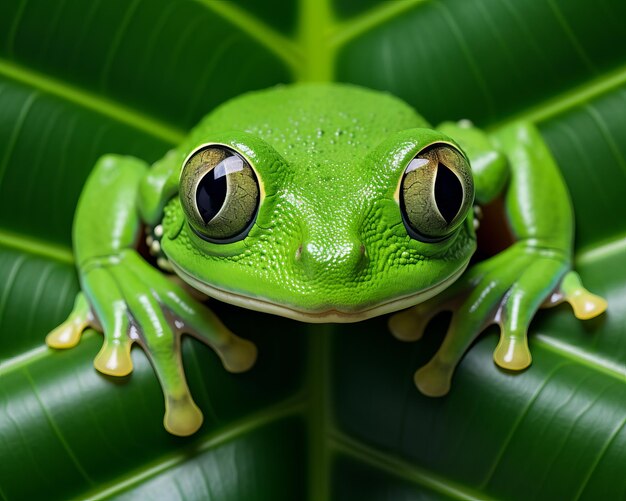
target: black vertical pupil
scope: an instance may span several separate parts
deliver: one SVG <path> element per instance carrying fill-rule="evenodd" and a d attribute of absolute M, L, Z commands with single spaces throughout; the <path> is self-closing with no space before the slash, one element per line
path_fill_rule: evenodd
<path fill-rule="evenodd" d="M 440 212 L 448 224 L 451 222 L 458 213 L 463 201 L 463 189 L 461 183 L 455 174 L 447 167 L 443 163 L 438 163 L 435 185 L 435 201 Z"/>
<path fill-rule="evenodd" d="M 199 183 L 196 194 L 196 201 L 199 212 L 205 224 L 211 221 L 220 210 L 224 203 L 227 191 L 227 176 L 225 175 L 215 179 L 215 168 L 206 174 Z"/>

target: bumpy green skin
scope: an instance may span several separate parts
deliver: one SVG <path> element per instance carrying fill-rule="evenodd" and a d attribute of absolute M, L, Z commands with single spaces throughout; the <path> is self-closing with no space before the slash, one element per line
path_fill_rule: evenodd
<path fill-rule="evenodd" d="M 220 106 L 200 123 L 185 142 L 149 169 L 143 162 L 129 158 L 107 156 L 97 164 L 82 194 L 74 225 L 75 250 L 84 293 L 95 315 L 90 314 L 82 295 L 68 321 L 47 337 L 50 346 L 73 347 L 85 325 L 97 325 L 104 331 L 105 343 L 95 363 L 102 372 L 119 375 L 132 371 L 129 354 L 131 343 L 137 342 L 148 352 L 166 396 L 165 428 L 179 436 L 195 432 L 203 420 L 188 391 L 180 359 L 180 333 L 190 333 L 215 348 L 231 371 L 246 370 L 255 360 L 254 346 L 234 336 L 202 305 L 144 261 L 135 250 L 142 221 L 154 229 L 154 247 L 184 281 L 207 294 L 244 307 L 266 311 L 309 322 L 348 322 L 415 306 L 390 318 L 390 329 L 401 340 L 417 339 L 431 316 L 447 307 L 455 310 L 450 330 L 440 350 L 430 363 L 416 373 L 416 383 L 425 394 L 440 395 L 448 391 L 452 371 L 475 336 L 490 323 L 500 323 L 503 337 L 494 357 L 499 366 L 521 370 L 531 362 L 525 338 L 528 324 L 541 303 L 555 303 L 577 295 L 588 307 L 590 298 L 575 279 L 565 292 L 558 287 L 571 265 L 572 209 L 558 169 L 534 127 L 518 123 L 490 138 L 467 123 L 447 123 L 434 130 L 410 107 L 392 96 L 351 86 L 335 84 L 302 84 L 247 94 Z M 458 232 L 438 243 L 424 243 L 408 236 L 398 204 L 398 188 L 406 166 L 423 148 L 436 141 L 460 146 L 472 164 L 477 203 L 486 203 L 505 191 L 508 221 L 519 242 L 497 256 L 474 267 L 459 279 L 475 249 L 474 215 L 471 209 Z M 253 227 L 243 240 L 226 244 L 211 243 L 197 236 L 186 221 L 177 195 L 181 168 L 189 153 L 204 143 L 219 143 L 237 150 L 254 169 L 261 185 L 261 204 Z M 603 310 L 601 302 L 588 309 L 588 317 Z"/>
<path fill-rule="evenodd" d="M 426 145 L 437 140 L 450 140 L 447 136 L 427 128 L 427 123 L 404 103 L 391 96 L 350 87 L 334 86 L 296 86 L 247 95 L 222 106 L 207 117 L 191 135 L 191 139 L 179 148 L 165 169 L 169 186 L 176 186 L 183 160 L 199 143 L 214 142 L 229 145 L 242 152 L 257 171 L 265 193 L 256 223 L 245 240 L 229 244 L 212 244 L 199 238 L 183 223 L 179 234 L 178 228 L 184 220 L 177 197 L 171 199 L 166 206 L 163 222 L 165 236 L 160 243 L 169 260 L 188 277 L 223 291 L 230 291 L 238 295 L 220 298 L 248 307 L 274 312 L 308 321 L 353 321 L 366 316 L 351 316 L 396 298 L 427 290 L 464 267 L 476 246 L 470 222 L 455 238 L 440 244 L 425 244 L 408 237 L 394 196 L 406 164 Z M 157 208 L 142 208 L 146 214 L 161 213 L 161 204 L 176 193 L 170 192 L 161 196 Z M 249 303 L 248 298 L 256 298 L 263 302 Z M 336 315 L 323 314 L 329 310 L 338 310 Z"/>

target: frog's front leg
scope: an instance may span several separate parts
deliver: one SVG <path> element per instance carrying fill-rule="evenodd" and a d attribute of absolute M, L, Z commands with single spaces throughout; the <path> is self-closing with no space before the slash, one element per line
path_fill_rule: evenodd
<path fill-rule="evenodd" d="M 492 324 L 498 324 L 502 333 L 493 360 L 501 367 L 511 370 L 522 370 L 530 365 L 531 357 L 527 341 L 527 328 L 539 307 L 552 305 L 565 300 L 571 303 L 578 318 L 590 318 L 600 314 L 606 309 L 606 302 L 583 288 L 577 275 L 571 271 L 573 228 L 573 215 L 567 191 L 554 160 L 536 129 L 531 124 L 517 123 L 503 130 L 492 138 L 496 146 L 505 153 L 510 165 L 510 175 L 505 198 L 507 218 L 517 241 L 505 251 L 473 267 L 454 285 L 439 296 L 390 318 L 390 328 L 397 338 L 408 341 L 419 338 L 429 319 L 440 310 L 454 310 L 452 320 L 442 345 L 430 362 L 415 373 L 415 383 L 426 395 L 439 396 L 448 393 L 453 372 L 465 352 L 480 332 Z M 479 166 L 475 171 L 477 200 L 482 203 L 491 200 L 503 185 L 508 171 L 494 149 L 491 164 L 471 161 Z M 471 157 L 485 151 L 489 140 L 485 135 L 465 124 L 458 125 L 446 124 L 445 131 L 457 140 Z"/>
<path fill-rule="evenodd" d="M 202 423 L 202 415 L 190 395 L 183 370 L 180 347 L 180 334 L 188 333 L 215 349 L 227 370 L 239 372 L 249 369 L 256 359 L 256 349 L 253 344 L 235 336 L 207 309 L 196 301 L 183 289 L 170 281 L 141 258 L 134 248 L 140 233 L 140 223 L 136 206 L 138 185 L 148 166 L 134 158 L 107 156 L 100 160 L 88 180 L 80 199 L 74 223 L 74 245 L 83 293 L 78 294 L 73 311 L 65 322 L 49 334 L 46 340 L 49 346 L 56 348 L 70 348 L 78 343 L 81 333 L 88 325 L 104 332 L 104 343 L 94 362 L 96 369 L 108 375 L 123 376 L 132 372 L 130 349 L 134 342 L 143 348 L 151 362 L 163 389 L 166 410 L 164 420 L 165 429 L 176 435 L 188 435 L 196 431 Z"/>

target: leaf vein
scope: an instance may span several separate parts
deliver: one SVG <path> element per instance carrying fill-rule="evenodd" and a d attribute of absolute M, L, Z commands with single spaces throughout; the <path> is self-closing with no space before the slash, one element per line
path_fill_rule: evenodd
<path fill-rule="evenodd" d="M 525 418 L 543 390 L 558 370 L 565 366 L 568 362 L 563 362 L 552 368 L 552 369 L 535 391 L 529 400 L 519 414 L 512 426 L 485 478 L 481 484 L 481 487 L 485 488 L 489 484 L 495 473 L 503 457 L 517 430 Z"/>
<path fill-rule="evenodd" d="M 548 4 L 559 24 L 576 52 L 587 68 L 592 73 L 596 73 L 597 71 L 592 61 L 586 53 L 566 19 L 564 15 L 554 1 L 555 0 L 548 0 Z"/>
<path fill-rule="evenodd" d="M 26 260 L 26 255 L 20 255 L 14 262 L 11 268 L 6 281 L 3 288 L 4 288 L 2 295 L 0 298 L 0 324 L 4 316 L 7 301 L 11 294 L 14 282 L 21 268 Z"/>
<path fill-rule="evenodd" d="M 302 61 L 300 53 L 300 48 L 289 38 L 285 37 L 243 9 L 231 2 L 211 0 L 193 0 L 217 15 L 228 21 L 272 52 L 295 72 L 301 65 Z"/>
<path fill-rule="evenodd" d="M 74 264 L 74 259 L 73 254 L 70 248 L 65 246 L 8 231 L 0 228 L 0 246 L 4 246 L 10 248 L 20 250 L 32 254 L 69 264 Z"/>
<path fill-rule="evenodd" d="M 469 48 L 466 40 L 462 32 L 450 11 L 444 4 L 440 3 L 433 4 L 441 11 L 455 39 L 465 58 L 477 84 L 483 95 L 488 110 L 491 115 L 495 115 L 495 106 L 487 85 L 486 81 L 480 69 Z"/>
<path fill-rule="evenodd" d="M 35 91 L 30 93 L 30 94 L 23 104 L 8 142 L 5 153 L 0 164 L 0 186 L 2 185 L 8 164 L 25 121 L 32 106 L 39 94 L 37 91 Z"/>
<path fill-rule="evenodd" d="M 31 349 L 23 352 L 18 355 L 6 360 L 0 364 L 0 377 L 26 367 L 38 360 L 46 358 L 55 354 L 56 351 L 43 344 Z M 95 331 L 91 330 L 87 330 L 82 335 L 82 340 L 85 340 L 96 334 Z"/>
<path fill-rule="evenodd" d="M 94 481 L 87 473 L 81 465 L 74 453 L 61 432 L 46 406 L 42 400 L 33 378 L 28 369 L 24 367 L 22 370 L 32 389 L 33 393 L 43 412 L 46 419 L 50 425 L 55 435 L 58 439 L 76 469 L 85 480 L 91 485 L 95 485 Z"/>
<path fill-rule="evenodd" d="M 14 47 L 16 34 L 22 19 L 26 4 L 27 4 L 27 0 L 21 0 L 18 8 L 17 13 L 14 18 L 8 33 L 6 45 L 6 50 L 7 54 L 14 55 Z"/>
<path fill-rule="evenodd" d="M 599 77 L 581 85 L 565 91 L 543 101 L 505 119 L 485 127 L 488 132 L 505 126 L 516 121 L 529 121 L 534 123 L 538 123 L 552 118 L 584 103 L 616 89 L 626 84 L 626 65 L 624 65 L 611 72 L 606 73 Z"/>
<path fill-rule="evenodd" d="M 294 398 L 288 398 L 255 414 L 206 436 L 192 447 L 194 455 L 196 455 L 234 440 L 273 422 L 303 413 L 306 403 L 301 396 Z M 189 460 L 190 456 L 188 449 L 180 449 L 173 453 L 167 454 L 121 478 L 113 479 L 109 485 L 101 486 L 81 496 L 80 499 L 102 499 L 109 498 L 121 492 L 127 491 L 134 486 L 156 476 L 167 469 L 172 468 Z"/>
<path fill-rule="evenodd" d="M 105 56 L 100 79 L 100 90 L 105 91 L 107 87 L 107 82 L 110 75 L 111 66 L 119 48 L 123 37 L 128 29 L 129 24 L 139 5 L 142 0 L 132 0 L 121 21 Z"/>
<path fill-rule="evenodd" d="M 622 419 L 620 424 L 614 428 L 609 436 L 596 456 L 583 480 L 577 493 L 573 499 L 577 500 L 580 499 L 594 472 L 610 446 L 626 424 L 626 417 Z"/>
<path fill-rule="evenodd" d="M 556 353 L 574 363 L 585 366 L 597 372 L 603 373 L 611 377 L 616 379 L 622 383 L 626 383 L 626 366 L 614 362 L 599 356 L 593 355 L 578 348 L 567 344 L 561 341 L 538 333 L 533 339 L 533 343 L 538 345 L 548 350 Z"/>
<path fill-rule="evenodd" d="M 0 59 L 0 75 L 7 77 L 63 99 L 137 129 L 171 144 L 179 144 L 186 136 L 186 131 L 119 103 L 104 97 L 76 87 L 68 83 L 8 61 Z"/>
<path fill-rule="evenodd" d="M 384 471 L 411 483 L 426 487 L 447 497 L 456 499 L 489 501 L 489 497 L 483 492 L 478 493 L 467 487 L 455 483 L 430 471 L 421 468 L 413 463 L 392 455 L 385 453 L 361 443 L 336 430 L 331 436 L 330 445 L 335 452 L 344 454 L 358 460 L 363 463 Z"/>
<path fill-rule="evenodd" d="M 431 0 L 398 0 L 389 2 L 382 2 L 377 6 L 349 20 L 338 23 L 334 32 L 331 38 L 331 46 L 338 48 L 342 46 L 366 32 L 394 18 L 396 18 L 418 5 L 429 2 Z"/>
<path fill-rule="evenodd" d="M 592 104 L 588 104 L 585 109 L 597 125 L 611 152 L 616 161 L 622 170 L 625 175 L 626 173 L 626 161 L 621 154 L 613 137 L 603 118 Z"/>

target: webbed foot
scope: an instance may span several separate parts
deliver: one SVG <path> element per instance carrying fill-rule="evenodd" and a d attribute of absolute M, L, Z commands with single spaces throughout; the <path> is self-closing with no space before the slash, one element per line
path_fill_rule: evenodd
<path fill-rule="evenodd" d="M 607 304 L 605 300 L 585 290 L 577 274 L 568 270 L 569 265 L 559 252 L 533 247 L 522 242 L 518 242 L 498 255 L 473 267 L 460 280 L 438 296 L 414 307 L 393 315 L 389 321 L 389 327 L 394 336 L 403 341 L 415 341 L 421 337 L 427 324 L 433 316 L 442 311 L 453 311 L 452 319 L 442 345 L 430 361 L 415 373 L 415 384 L 422 393 L 429 396 L 443 396 L 449 391 L 453 373 L 465 352 L 480 333 L 489 325 L 496 324 L 500 327 L 500 339 L 493 356 L 494 362 L 504 369 L 518 371 L 527 368 L 531 363 L 532 359 L 527 340 L 527 329 L 538 308 L 550 306 L 566 301 L 572 304 L 576 318 L 585 319 L 594 317 L 605 311 Z"/>

